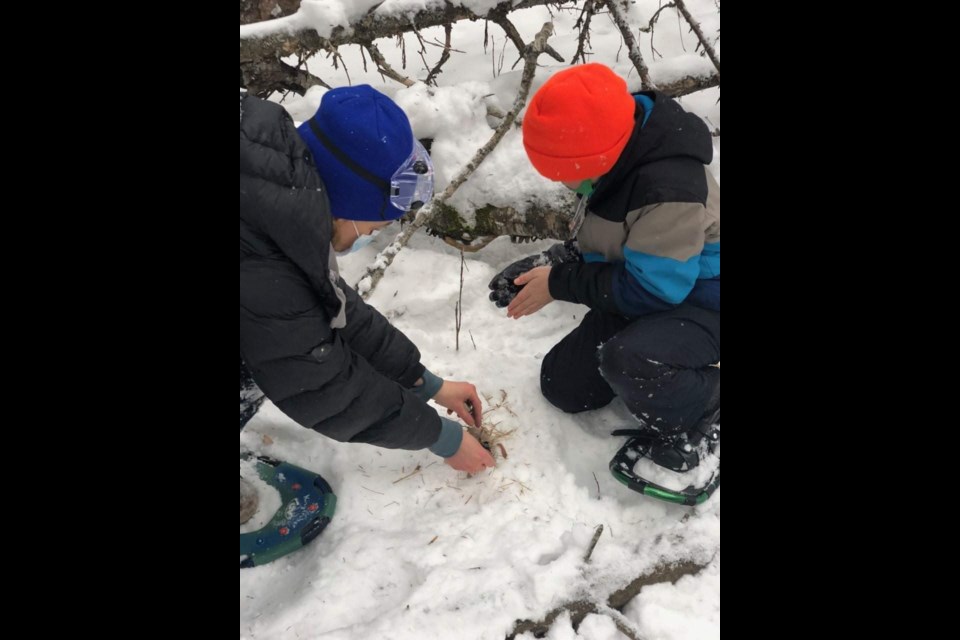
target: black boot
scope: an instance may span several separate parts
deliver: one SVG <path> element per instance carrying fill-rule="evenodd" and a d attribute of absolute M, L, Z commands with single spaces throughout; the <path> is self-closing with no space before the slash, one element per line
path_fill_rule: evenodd
<path fill-rule="evenodd" d="M 716 469 L 712 471 L 709 478 L 699 486 L 692 485 L 682 490 L 671 489 L 657 484 L 637 474 L 635 468 L 639 458 L 647 457 L 662 467 L 683 473 L 699 466 L 703 454 L 714 453 L 719 445 L 720 435 L 720 399 L 718 386 L 711 398 L 706 411 L 693 429 L 679 436 L 667 437 L 642 422 L 642 428 L 613 432 L 614 436 L 626 436 L 630 438 L 610 461 L 610 470 L 615 478 L 629 488 L 646 496 L 673 503 L 689 506 L 703 505 L 720 486 L 720 468 L 718 455 Z"/>
<path fill-rule="evenodd" d="M 699 466 L 701 453 L 714 453 L 720 441 L 720 388 L 719 383 L 708 404 L 708 408 L 694 428 L 687 432 L 670 438 L 664 438 L 651 445 L 648 457 L 657 464 L 673 471 L 684 473 Z"/>

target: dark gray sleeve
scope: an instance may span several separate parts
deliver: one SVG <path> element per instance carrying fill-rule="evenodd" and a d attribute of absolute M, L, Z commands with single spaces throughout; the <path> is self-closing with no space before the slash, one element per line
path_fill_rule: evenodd
<path fill-rule="evenodd" d="M 361 355 L 381 374 L 409 389 L 423 376 L 424 368 L 420 363 L 421 354 L 415 345 L 399 330 L 393 326 L 374 308 L 366 303 L 353 288 L 340 279 L 339 285 L 346 295 L 347 303 L 347 326 L 340 331 L 344 339 L 353 351 Z"/>

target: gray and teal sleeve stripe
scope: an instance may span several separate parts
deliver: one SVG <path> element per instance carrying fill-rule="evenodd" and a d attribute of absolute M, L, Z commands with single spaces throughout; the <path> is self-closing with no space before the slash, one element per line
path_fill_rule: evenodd
<path fill-rule="evenodd" d="M 700 256 L 696 255 L 684 261 L 645 254 L 625 248 L 626 270 L 643 288 L 668 304 L 677 305 L 684 301 L 693 288 L 700 273 Z M 627 288 L 625 292 L 632 290 Z"/>
<path fill-rule="evenodd" d="M 638 217 L 631 227 L 624 249 L 624 257 L 628 271 L 640 284 L 643 288 L 669 304 L 679 304 L 687 298 L 701 274 L 701 256 L 704 250 L 704 228 L 705 210 L 703 204 L 691 202 L 671 202 L 654 205 L 641 210 Z"/>

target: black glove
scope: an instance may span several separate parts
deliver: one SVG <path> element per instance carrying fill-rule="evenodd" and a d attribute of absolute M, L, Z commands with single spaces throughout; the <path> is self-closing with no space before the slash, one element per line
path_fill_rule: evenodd
<path fill-rule="evenodd" d="M 517 278 L 535 268 L 543 266 L 555 266 L 566 263 L 581 261 L 582 257 L 576 240 L 569 240 L 564 243 L 555 245 L 546 251 L 524 258 L 513 263 L 494 277 L 488 285 L 492 292 L 489 297 L 499 308 L 506 308 L 521 290 L 522 286 L 518 287 L 514 282 Z"/>

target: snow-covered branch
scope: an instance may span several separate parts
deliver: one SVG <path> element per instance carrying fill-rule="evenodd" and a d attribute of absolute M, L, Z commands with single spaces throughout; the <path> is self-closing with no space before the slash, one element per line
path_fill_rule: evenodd
<path fill-rule="evenodd" d="M 292 76 L 289 67 L 282 64 L 282 57 L 295 56 L 305 59 L 321 51 L 333 51 L 339 46 L 353 44 L 365 46 L 377 39 L 394 37 L 408 32 L 452 24 L 464 20 L 494 19 L 520 9 L 547 5 L 560 6 L 574 3 L 570 0 L 523 0 L 515 4 L 504 2 L 486 14 L 480 16 L 470 9 L 452 2 L 410 14 L 392 14 L 382 15 L 376 11 L 378 5 L 361 18 L 349 24 L 335 27 L 328 37 L 323 37 L 298 13 L 266 22 L 240 25 L 240 69 L 241 85 L 256 95 L 267 95 L 276 90 L 291 90 L 302 94 L 307 88 L 298 85 L 298 78 Z"/>

